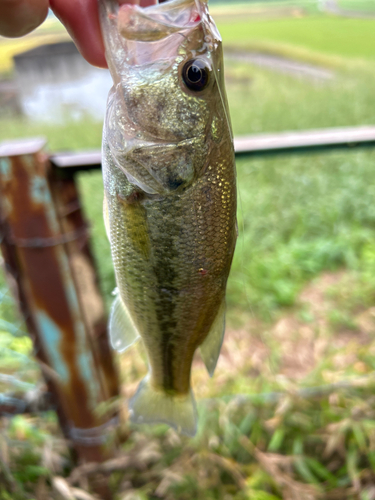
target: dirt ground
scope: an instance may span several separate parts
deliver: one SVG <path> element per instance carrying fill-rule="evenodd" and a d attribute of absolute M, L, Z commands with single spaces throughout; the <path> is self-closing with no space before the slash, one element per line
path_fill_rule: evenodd
<path fill-rule="evenodd" d="M 232 366 L 251 365 L 254 375 L 263 371 L 272 348 L 278 350 L 279 360 L 277 373 L 295 381 L 302 380 L 318 366 L 325 357 L 337 351 L 333 356 L 333 363 L 337 370 L 341 370 L 351 363 L 358 363 L 355 367 L 361 373 L 361 366 L 356 357 L 355 349 L 370 344 L 375 340 L 375 307 L 360 310 L 353 315 L 350 325 L 336 323 L 331 311 L 336 311 L 339 306 L 335 297 L 330 296 L 330 290 L 335 289 L 340 289 L 340 283 L 346 280 L 348 276 L 343 272 L 337 273 L 325 273 L 303 290 L 298 301 L 298 306 L 289 313 L 284 314 L 272 325 L 268 327 L 257 320 L 250 320 L 241 330 L 231 330 L 227 332 L 219 364 L 221 368 Z M 342 351 L 349 346 L 353 347 L 345 355 Z"/>

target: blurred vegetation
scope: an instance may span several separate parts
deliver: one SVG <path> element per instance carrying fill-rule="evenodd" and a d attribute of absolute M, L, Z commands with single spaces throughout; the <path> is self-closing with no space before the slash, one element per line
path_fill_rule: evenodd
<path fill-rule="evenodd" d="M 192 441 L 163 426 L 131 427 L 124 423 L 120 433 L 125 438 L 120 457 L 131 457 L 133 466 L 111 473 L 111 487 L 119 500 L 169 499 L 256 500 L 375 499 L 375 375 L 375 215 L 374 150 L 355 150 L 307 155 L 243 158 L 237 162 L 239 194 L 239 239 L 228 287 L 228 331 L 215 376 L 209 380 L 200 359 L 195 360 L 192 383 L 198 400 L 200 419 L 198 435 Z M 229 50 L 226 62 L 227 88 L 235 135 L 288 130 L 373 124 L 375 120 L 373 85 L 375 74 L 374 20 L 346 19 L 321 14 L 313 2 L 284 2 L 251 3 L 251 9 L 263 9 L 259 17 L 240 19 L 225 19 L 225 5 L 217 7 L 219 26 Z M 84 473 L 75 481 L 65 443 L 61 438 L 54 414 L 0 420 L 0 500 L 57 498 L 55 478 L 64 475 L 67 487 L 87 488 Z M 45 126 L 22 120 L 0 120 L 0 140 L 43 135 L 52 151 L 66 149 L 100 148 L 102 125 L 89 119 Z M 109 306 L 114 280 L 109 248 L 102 220 L 102 182 L 100 172 L 80 174 L 79 185 L 85 210 L 90 221 L 103 293 Z M 7 288 L 1 281 L 0 319 L 0 372 L 15 375 L 28 383 L 37 378 L 34 364 L 26 367 L 32 345 L 23 337 L 15 339 L 7 330 L 5 321 L 19 327 Z M 321 65 L 333 72 L 332 80 L 320 81 L 279 73 L 231 60 L 230 52 L 247 49 L 276 54 Z M 144 351 L 140 346 L 117 359 L 124 383 L 122 407 L 147 369 Z M 292 8 L 275 18 L 275 7 L 284 4 L 304 9 L 301 15 Z M 340 0 L 340 5 L 349 9 L 349 0 Z"/>
<path fill-rule="evenodd" d="M 338 4 L 341 8 L 349 10 L 358 11 L 362 11 L 370 13 L 374 13 L 375 11 L 375 4 L 374 0 L 338 0 Z"/>
<path fill-rule="evenodd" d="M 375 39 L 373 35 L 375 28 L 375 19 L 362 19 L 342 18 L 320 14 L 307 16 L 302 14 L 295 17 L 287 16 L 280 19 L 260 19 L 253 23 L 250 30 L 248 20 L 234 24 L 229 17 L 227 21 L 221 20 L 220 31 L 227 45 L 236 45 L 250 48 L 253 41 L 257 48 L 262 41 L 269 43 L 290 45 L 320 53 L 321 56 L 336 56 L 357 59 L 375 59 Z"/>
<path fill-rule="evenodd" d="M 42 26 L 35 31 L 21 38 L 14 38 L 10 39 L 0 36 L 0 74 L 5 74 L 9 76 L 13 68 L 13 56 L 41 45 L 58 42 L 69 39 L 69 37 L 60 23 L 54 17 L 49 17 Z"/>

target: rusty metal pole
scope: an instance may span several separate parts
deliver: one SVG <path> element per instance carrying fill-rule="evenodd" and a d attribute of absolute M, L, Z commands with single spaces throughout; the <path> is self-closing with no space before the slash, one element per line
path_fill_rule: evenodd
<path fill-rule="evenodd" d="M 106 430 L 113 421 L 110 417 L 99 417 L 95 411 L 98 405 L 119 393 L 118 381 L 105 330 L 106 320 L 102 299 L 99 292 L 85 224 L 73 178 L 59 178 L 52 168 L 47 157 L 43 152 L 44 140 L 10 142 L 0 144 L 0 230 L 1 246 L 6 268 L 14 295 L 19 302 L 29 331 L 34 341 L 35 355 L 47 369 L 42 370 L 50 391 L 54 397 L 63 432 L 72 442 L 80 461 L 103 461 L 113 454 Z"/>
<path fill-rule="evenodd" d="M 117 374 L 114 368 L 112 351 L 108 342 L 107 329 L 107 317 L 105 313 L 103 300 L 99 289 L 98 276 L 95 270 L 95 263 L 90 246 L 88 227 L 81 207 L 79 194 L 75 180 L 75 173 L 68 170 L 64 170 L 54 167 L 51 173 L 51 189 L 56 208 L 65 234 L 76 234 L 77 238 L 67 242 L 67 248 L 84 320 L 90 339 L 95 360 L 100 376 L 103 390 L 107 399 L 118 396 L 119 392 Z"/>

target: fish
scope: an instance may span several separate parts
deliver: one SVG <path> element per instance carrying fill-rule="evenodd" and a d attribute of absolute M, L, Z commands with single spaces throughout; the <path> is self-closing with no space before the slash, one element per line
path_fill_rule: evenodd
<path fill-rule="evenodd" d="M 111 251 L 118 291 L 110 312 L 109 331 L 112 346 L 122 353 L 138 339 L 142 339 L 147 355 L 149 370 L 128 405 L 131 421 L 138 423 L 165 423 L 186 435 L 193 436 L 197 429 L 197 409 L 190 383 L 193 358 L 198 348 L 210 376 L 214 373 L 223 340 L 225 328 L 225 293 L 237 237 L 236 208 L 236 175 L 232 132 L 225 89 L 222 44 L 221 38 L 204 0 L 174 0 L 147 7 L 126 4 L 119 7 L 117 0 L 99 0 L 100 20 L 107 60 L 113 82 L 108 98 L 103 130 L 102 163 L 104 190 L 104 218 Z"/>

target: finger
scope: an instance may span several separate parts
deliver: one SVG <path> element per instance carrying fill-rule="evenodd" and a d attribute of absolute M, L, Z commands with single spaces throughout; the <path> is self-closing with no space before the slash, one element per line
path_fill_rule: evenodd
<path fill-rule="evenodd" d="M 50 0 L 51 7 L 56 15 L 66 27 L 76 44 L 81 53 L 90 64 L 101 67 L 107 67 L 104 52 L 104 45 L 101 34 L 97 4 L 97 0 Z M 128 3 L 137 4 L 143 7 L 156 4 L 158 0 L 119 0 L 119 4 Z"/>
<path fill-rule="evenodd" d="M 0 0 L 0 34 L 7 37 L 19 37 L 28 33 L 40 25 L 45 19 L 48 13 L 48 0 Z"/>
<path fill-rule="evenodd" d="M 50 0 L 50 4 L 55 14 L 65 26 L 72 37 L 81 53 L 86 60 L 93 65 L 105 68 L 107 65 L 104 54 L 104 46 L 101 34 L 97 4 L 97 0 Z"/>
<path fill-rule="evenodd" d="M 157 0 L 141 0 L 140 3 L 140 4 L 142 7 L 146 7 L 151 5 L 155 5 L 157 4 Z"/>
<path fill-rule="evenodd" d="M 119 0 L 119 4 L 122 5 L 124 4 L 139 5 L 142 7 L 146 7 L 151 5 L 155 5 L 158 3 L 157 0 Z"/>

